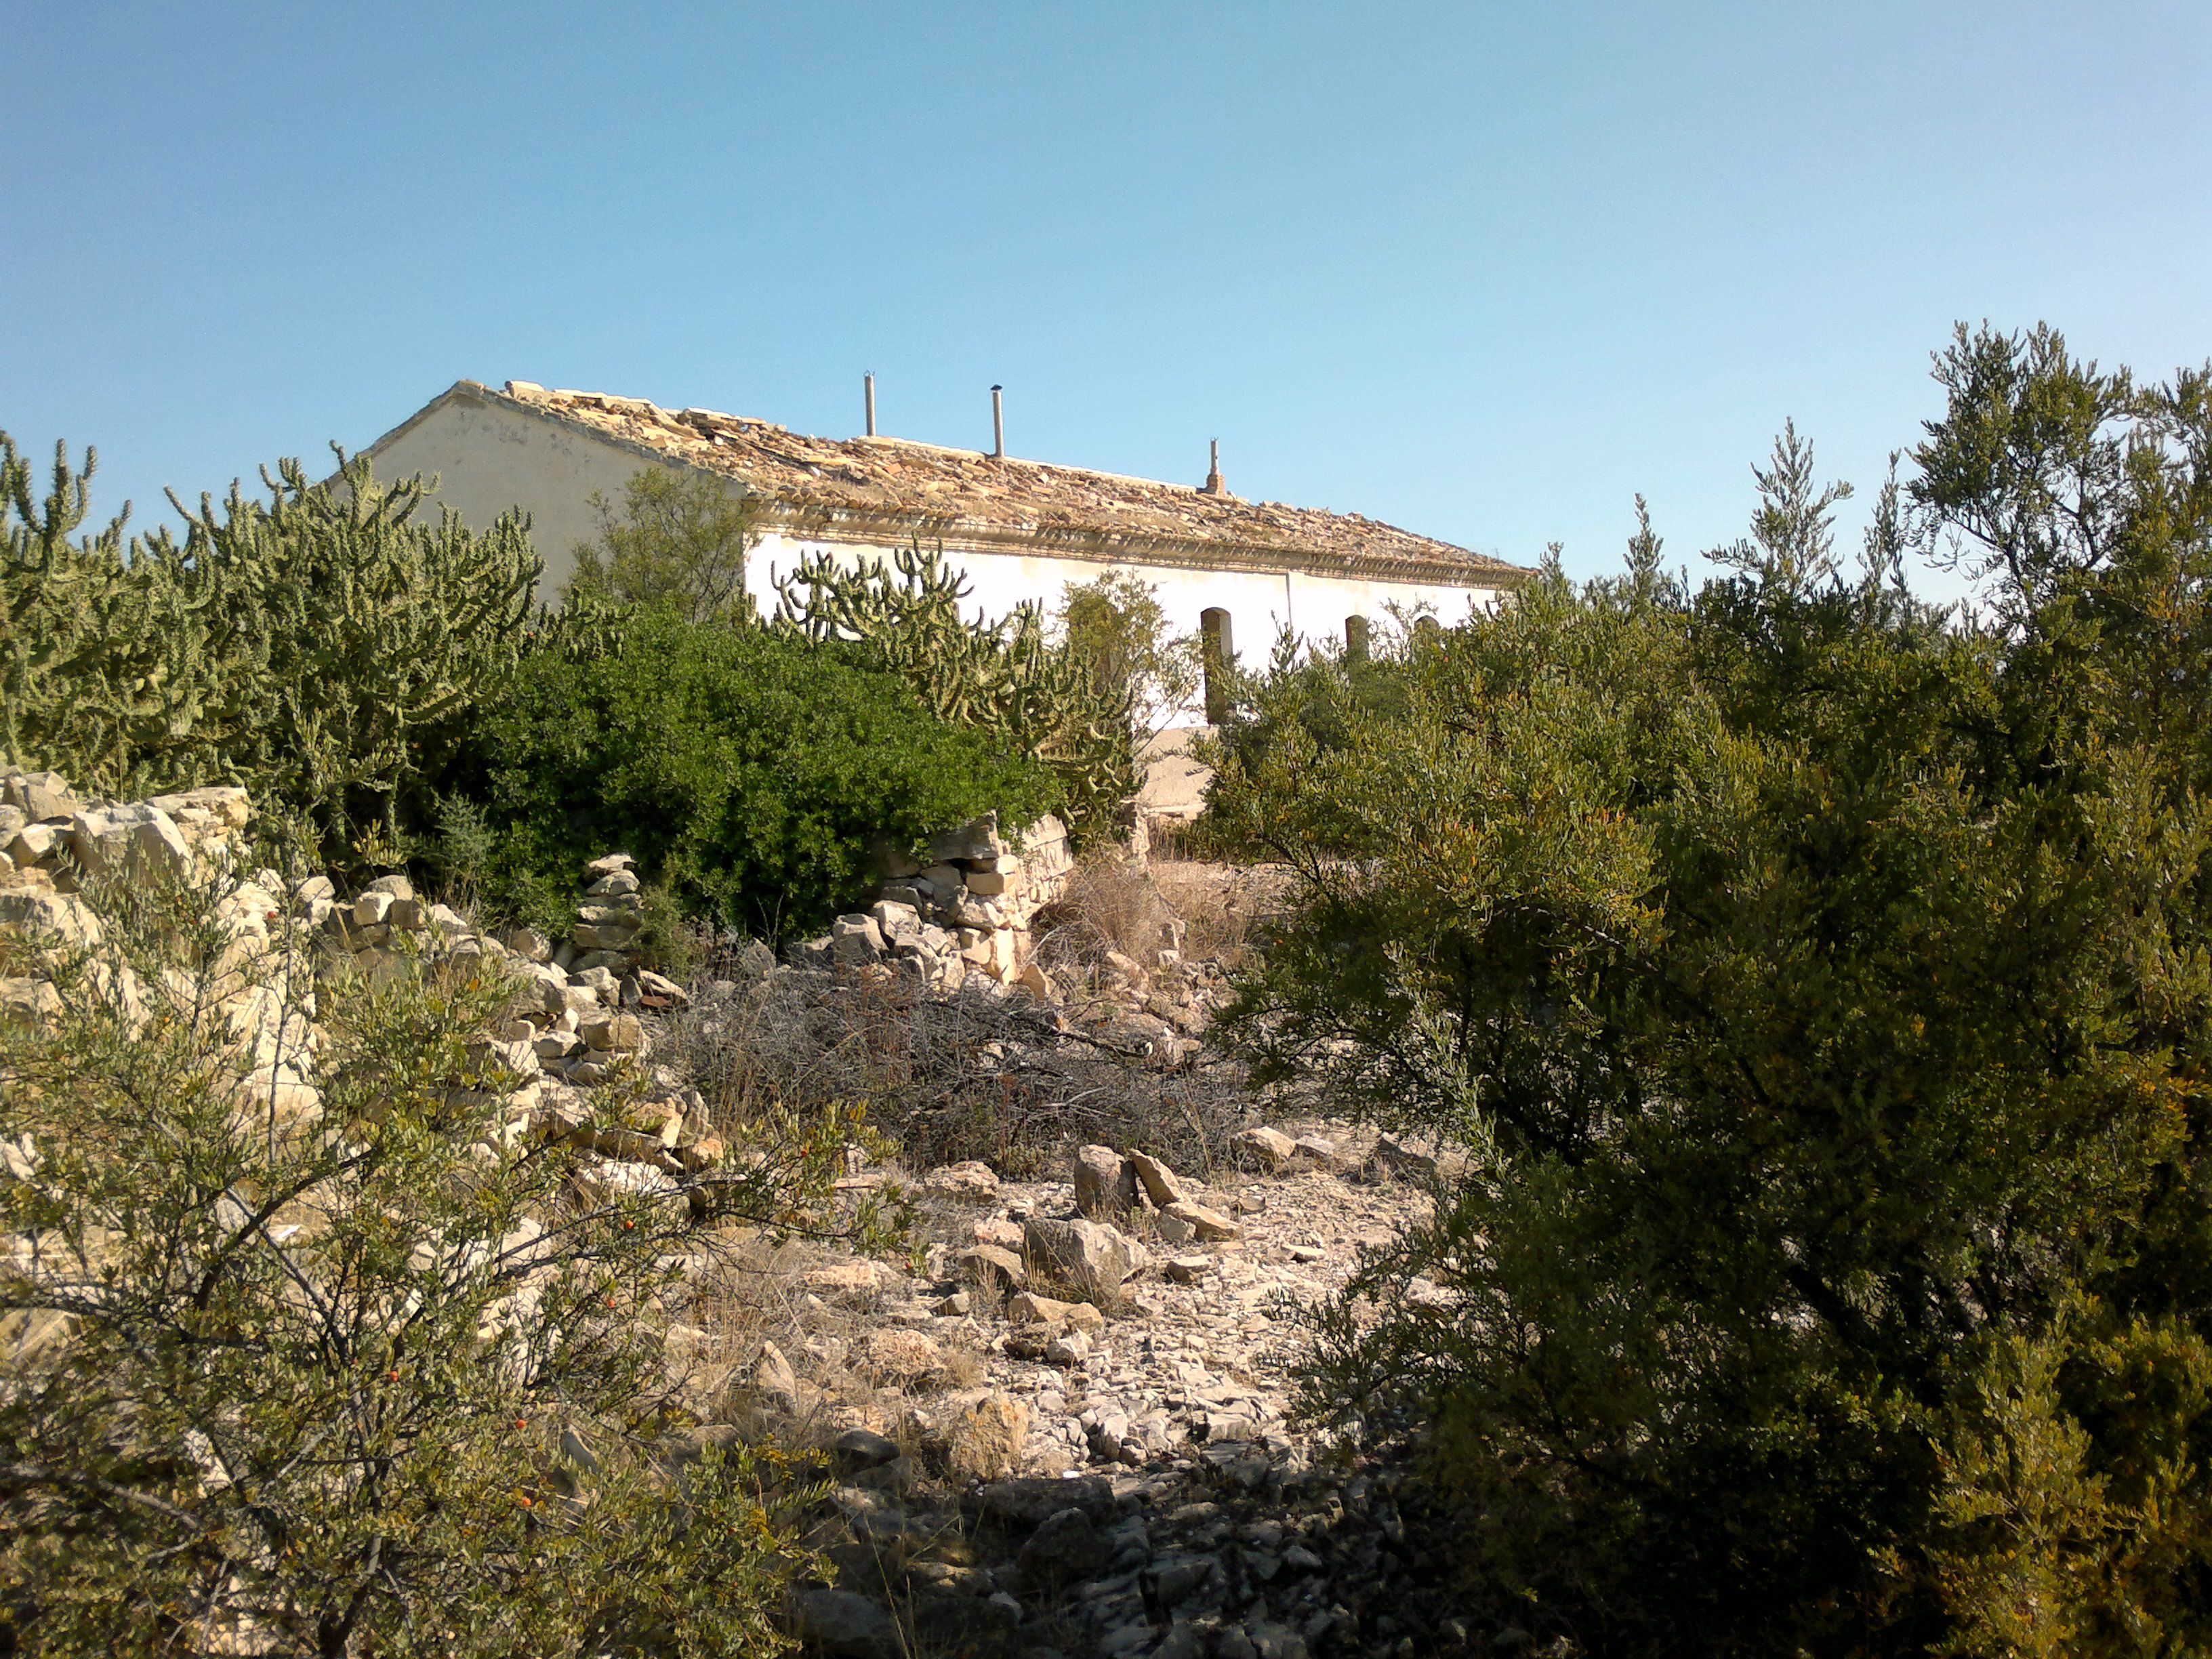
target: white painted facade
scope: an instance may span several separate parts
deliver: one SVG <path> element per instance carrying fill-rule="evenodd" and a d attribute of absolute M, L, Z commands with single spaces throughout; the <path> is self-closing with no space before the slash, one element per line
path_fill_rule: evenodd
<path fill-rule="evenodd" d="M 1002 531 L 987 542 L 924 533 L 971 586 L 969 608 L 996 619 L 1026 600 L 1053 608 L 1070 584 L 1092 581 L 1109 571 L 1127 571 L 1154 587 L 1175 630 L 1196 635 L 1208 610 L 1227 613 L 1232 651 L 1247 666 L 1262 662 L 1285 628 L 1312 641 L 1343 641 L 1347 617 L 1365 617 L 1379 637 L 1389 625 L 1389 606 L 1425 610 L 1448 625 L 1498 602 L 1502 587 L 1476 570 L 1463 582 L 1357 579 L 1300 568 L 1293 549 L 1273 569 L 1226 562 L 1214 568 L 1188 555 L 1173 562 L 1011 550 Z M 596 540 L 601 526 L 589 502 L 594 492 L 619 505 L 627 482 L 642 466 L 684 470 L 668 457 L 533 411 L 464 384 L 375 443 L 368 452 L 380 478 L 431 473 L 440 480 L 436 501 L 479 529 L 517 506 L 531 515 L 535 545 L 546 563 L 540 597 L 552 600 L 574 571 L 575 549 Z M 747 586 L 758 606 L 775 606 L 774 574 L 789 574 L 803 555 L 827 552 L 846 565 L 869 556 L 889 559 L 904 538 L 775 526 L 772 517 L 748 560 Z M 1197 724 L 1203 714 L 1194 708 L 1177 724 Z M 744 491 L 734 477 L 726 483 L 734 495 Z"/>
<path fill-rule="evenodd" d="M 972 591 L 966 607 L 996 620 L 1024 601 L 1039 600 L 1050 611 L 1068 586 L 1091 582 L 1110 571 L 1127 571 L 1153 587 L 1174 631 L 1196 635 L 1203 612 L 1214 608 L 1229 613 L 1232 648 L 1248 667 L 1263 660 L 1285 628 L 1311 641 L 1342 642 L 1347 617 L 1366 616 L 1379 635 L 1388 624 L 1387 605 L 1424 606 L 1446 625 L 1462 621 L 1477 605 L 1486 610 L 1497 600 L 1497 591 L 1433 584 L 1350 580 L 1295 571 L 1202 570 L 1186 566 L 1012 555 L 994 550 L 957 550 L 947 543 L 945 556 L 966 578 Z M 748 588 L 765 608 L 775 605 L 774 573 L 788 574 L 801 557 L 825 552 L 848 567 L 870 556 L 890 561 L 892 549 L 866 544 L 842 544 L 772 531 L 764 534 L 748 562 Z"/>

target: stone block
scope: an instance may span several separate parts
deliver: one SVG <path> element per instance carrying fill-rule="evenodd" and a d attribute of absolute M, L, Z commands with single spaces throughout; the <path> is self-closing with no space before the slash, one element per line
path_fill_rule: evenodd
<path fill-rule="evenodd" d="M 1000 834 L 996 812 L 992 812 L 932 838 L 929 849 L 933 863 L 948 863 L 996 858 L 1007 849 Z"/>
<path fill-rule="evenodd" d="M 1000 1293 L 1021 1291 L 1028 1282 L 1027 1269 L 1020 1255 L 1002 1245 L 981 1243 L 960 1252 L 956 1259 L 963 1272 L 981 1288 Z"/>
<path fill-rule="evenodd" d="M 1088 1145 L 1079 1147 L 1074 1154 L 1073 1175 L 1074 1201 L 1079 1213 L 1093 1219 L 1112 1220 L 1127 1215 L 1135 1204 L 1136 1176 L 1125 1158 L 1108 1146 Z"/>
<path fill-rule="evenodd" d="M 583 1021 L 578 1030 L 588 1048 L 599 1052 L 631 1053 L 642 1048 L 644 1041 L 643 1025 L 635 1016 L 625 1013 L 605 1015 Z"/>
<path fill-rule="evenodd" d="M 838 917 L 831 927 L 830 947 L 833 958 L 841 964 L 857 965 L 880 959 L 886 947 L 881 931 L 873 917 L 866 915 L 849 915 Z"/>
<path fill-rule="evenodd" d="M 82 811 L 82 805 L 61 775 L 50 771 L 14 775 L 7 780 L 4 798 L 9 804 L 22 810 L 27 821 L 33 823 L 70 819 Z"/>

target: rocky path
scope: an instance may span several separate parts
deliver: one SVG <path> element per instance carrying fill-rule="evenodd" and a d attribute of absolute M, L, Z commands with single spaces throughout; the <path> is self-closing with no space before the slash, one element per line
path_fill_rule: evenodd
<path fill-rule="evenodd" d="M 817 1651 L 855 1656 L 981 1654 L 1183 1659 L 1447 1652 L 1466 1644 L 1412 1493 L 1395 1474 L 1322 1444 L 1291 1415 L 1292 1371 L 1304 1337 L 1289 1312 L 1328 1297 L 1349 1279 L 1363 1246 L 1381 1244 L 1429 1206 L 1418 1153 L 1334 1125 L 1307 1123 L 1247 1139 L 1241 1162 L 1200 1182 L 1152 1166 L 1166 1189 L 1098 1148 L 1068 1182 L 1003 1183 L 973 1164 L 931 1172 L 920 1183 L 928 1204 L 927 1272 L 909 1279 L 850 1261 L 808 1267 L 793 1312 L 791 1392 L 836 1458 L 840 1484 L 821 1532 L 839 1577 L 802 1595 L 801 1626 Z"/>

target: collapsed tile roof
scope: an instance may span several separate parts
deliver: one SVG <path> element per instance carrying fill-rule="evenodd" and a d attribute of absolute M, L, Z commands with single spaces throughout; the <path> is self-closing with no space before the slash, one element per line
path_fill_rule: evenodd
<path fill-rule="evenodd" d="M 771 524 L 798 535 L 890 544 L 915 536 L 957 547 L 1073 556 L 1486 587 L 1510 586 L 1528 574 L 1521 567 L 1356 514 L 1246 501 L 1224 492 L 883 437 L 834 440 L 798 434 L 769 422 L 696 409 L 670 411 L 641 399 L 508 382 L 501 393 L 466 382 L 457 387 L 569 423 L 642 453 L 735 477 L 761 502 Z"/>

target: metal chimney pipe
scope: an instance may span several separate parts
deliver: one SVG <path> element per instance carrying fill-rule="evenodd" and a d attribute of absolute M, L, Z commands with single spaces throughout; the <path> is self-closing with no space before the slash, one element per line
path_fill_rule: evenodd
<path fill-rule="evenodd" d="M 994 458 L 1004 459 L 1005 453 L 1002 386 L 995 384 L 991 388 L 992 396 L 994 446 L 993 453 Z"/>
<path fill-rule="evenodd" d="M 864 376 L 866 420 L 866 436 L 873 437 L 877 435 L 877 423 L 875 387 L 875 377 L 871 371 Z"/>

